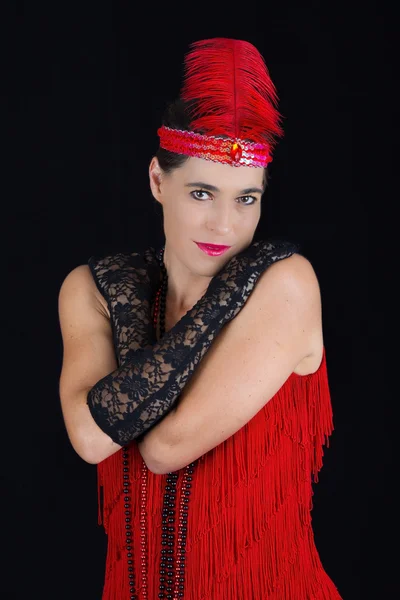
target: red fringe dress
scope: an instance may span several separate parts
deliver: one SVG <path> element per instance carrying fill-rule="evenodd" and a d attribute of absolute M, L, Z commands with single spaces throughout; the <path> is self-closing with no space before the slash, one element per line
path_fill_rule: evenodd
<path fill-rule="evenodd" d="M 238 432 L 188 466 L 172 474 L 156 475 L 148 470 L 134 441 L 98 465 L 99 499 L 99 519 L 109 536 L 103 600 L 155 600 L 159 598 L 194 600 L 334 600 L 342 598 L 323 567 L 315 545 L 311 523 L 312 481 L 317 481 L 322 462 L 324 445 L 328 445 L 333 423 L 325 351 L 319 369 L 311 375 L 300 376 L 293 373 L 272 399 Z"/>

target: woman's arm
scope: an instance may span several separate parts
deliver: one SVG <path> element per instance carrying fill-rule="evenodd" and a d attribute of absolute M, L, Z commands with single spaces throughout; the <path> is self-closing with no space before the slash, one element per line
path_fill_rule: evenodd
<path fill-rule="evenodd" d="M 187 314 L 153 346 L 148 344 L 134 351 L 120 367 L 96 383 L 88 394 L 88 405 L 94 421 L 116 444 L 124 445 L 146 433 L 170 412 L 223 327 L 241 311 L 261 274 L 275 262 L 291 256 L 296 249 L 293 244 L 287 243 L 256 242 L 245 250 L 232 258 L 212 279 L 205 293 Z M 142 319 L 148 320 L 148 327 L 152 327 L 150 316 L 135 308 L 132 315 L 133 321 L 131 329 L 136 327 L 137 314 L 141 312 L 137 326 L 143 327 Z M 137 294 L 144 286 L 139 280 Z M 132 278 L 125 284 L 132 285 Z M 135 270 L 130 277 L 137 276 Z M 130 293 L 133 299 L 136 293 Z"/>
<path fill-rule="evenodd" d="M 69 273 L 62 284 L 59 294 L 59 316 L 63 347 L 63 356 L 59 387 L 61 406 L 67 433 L 73 448 L 82 459 L 95 465 L 102 459 L 120 450 L 121 446 L 113 442 L 108 435 L 101 430 L 92 418 L 87 403 L 87 394 L 97 381 L 115 369 L 117 365 L 110 322 L 105 305 L 96 287 L 88 266 L 81 265 Z"/>
<path fill-rule="evenodd" d="M 126 315 L 135 333 L 143 330 L 143 336 L 132 340 L 132 350 L 119 367 L 117 365 L 109 315 L 88 269 L 85 265 L 73 271 L 66 279 L 60 292 L 60 319 L 64 348 L 64 357 L 60 385 L 60 393 L 66 427 L 72 444 L 80 456 L 90 463 L 101 462 L 124 445 L 148 432 L 171 411 L 222 328 L 241 311 L 260 276 L 274 262 L 291 256 L 296 249 L 290 243 L 276 244 L 260 242 L 230 260 L 227 264 L 211 281 L 206 293 L 184 317 L 153 346 L 149 343 L 152 326 L 150 308 L 153 289 L 146 277 L 147 268 L 127 272 L 118 266 L 111 271 L 113 286 L 121 279 L 122 300 L 129 285 L 131 312 Z M 109 302 L 109 309 L 114 310 L 113 302 L 117 302 L 116 309 L 120 308 L 118 293 L 116 299 Z M 135 299 L 141 297 L 141 302 L 135 305 Z M 119 335 L 124 335 L 123 325 Z"/>
<path fill-rule="evenodd" d="M 313 268 L 306 258 L 296 254 L 286 260 L 275 263 L 261 276 L 251 296 L 237 317 L 222 330 L 181 395 L 177 406 L 139 442 L 139 449 L 150 471 L 161 474 L 182 468 L 231 436 L 249 421 L 276 393 L 301 361 L 311 353 L 316 352 L 322 359 L 323 343 L 322 338 L 321 305 L 319 285 Z"/>

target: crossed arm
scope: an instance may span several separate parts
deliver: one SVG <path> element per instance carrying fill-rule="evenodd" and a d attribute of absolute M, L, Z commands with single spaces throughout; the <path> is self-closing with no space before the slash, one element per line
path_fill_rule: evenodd
<path fill-rule="evenodd" d="M 321 359 L 323 346 L 322 333 L 320 288 L 313 268 L 307 259 L 297 253 L 289 258 L 275 263 L 263 273 L 248 300 L 238 315 L 223 328 L 198 366 L 190 381 L 185 387 L 177 405 L 138 443 L 139 450 L 149 469 L 155 473 L 160 474 L 180 469 L 227 439 L 242 427 L 272 398 L 303 359 L 314 354 Z"/>

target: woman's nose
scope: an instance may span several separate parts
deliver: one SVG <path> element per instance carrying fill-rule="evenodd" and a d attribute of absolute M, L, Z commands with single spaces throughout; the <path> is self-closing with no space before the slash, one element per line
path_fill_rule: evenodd
<path fill-rule="evenodd" d="M 223 205 L 217 206 L 216 202 L 210 210 L 210 214 L 208 215 L 207 224 L 208 228 L 213 231 L 220 234 L 225 234 L 229 232 L 232 227 L 233 217 L 231 209 L 228 207 Z"/>

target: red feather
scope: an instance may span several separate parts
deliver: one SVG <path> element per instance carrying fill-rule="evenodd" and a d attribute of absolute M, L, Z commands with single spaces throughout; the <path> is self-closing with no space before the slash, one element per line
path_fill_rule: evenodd
<path fill-rule="evenodd" d="M 225 38 L 214 38 L 193 43 L 185 58 L 183 83 L 180 97 L 191 104 L 191 128 L 195 131 L 212 135 L 223 135 L 235 138 L 239 138 L 261 143 L 267 141 L 273 146 L 277 137 L 282 137 L 281 116 L 277 109 L 278 96 L 264 60 L 258 50 L 249 42 Z"/>

